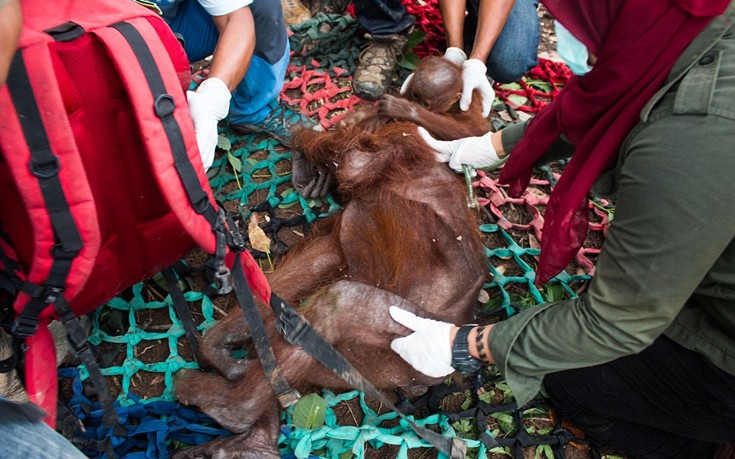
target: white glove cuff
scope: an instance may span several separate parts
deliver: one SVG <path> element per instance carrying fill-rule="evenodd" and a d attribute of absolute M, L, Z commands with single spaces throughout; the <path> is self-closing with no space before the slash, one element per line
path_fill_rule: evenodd
<path fill-rule="evenodd" d="M 196 91 L 198 95 L 205 97 L 208 102 L 211 109 L 211 112 L 219 121 L 226 117 L 229 111 L 229 105 L 231 97 L 231 94 L 226 84 L 220 78 L 209 78 L 200 84 Z"/>
<path fill-rule="evenodd" d="M 478 59 L 469 59 L 464 61 L 462 65 L 463 69 L 468 69 L 472 71 L 478 71 L 483 74 L 487 74 L 487 68 L 484 62 Z"/>
<path fill-rule="evenodd" d="M 462 65 L 467 59 L 466 53 L 462 49 L 455 47 L 450 47 L 446 49 L 444 56 L 445 59 L 457 65 Z"/>

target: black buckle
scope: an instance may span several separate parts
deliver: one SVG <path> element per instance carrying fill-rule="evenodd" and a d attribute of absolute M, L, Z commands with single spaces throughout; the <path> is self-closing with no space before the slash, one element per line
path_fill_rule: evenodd
<path fill-rule="evenodd" d="M 220 205 L 217 222 L 215 229 L 216 231 L 224 233 L 226 237 L 226 244 L 235 251 L 243 251 L 246 247 L 245 241 L 231 215 L 226 212 L 221 204 Z"/>
<path fill-rule="evenodd" d="M 45 179 L 53 177 L 57 175 L 60 168 L 59 156 L 50 153 L 50 160 L 46 161 L 39 161 L 34 158 L 29 161 L 29 167 L 33 175 L 41 179 Z"/>
<path fill-rule="evenodd" d="M 37 331 L 39 322 L 37 317 L 21 316 L 15 320 L 12 327 L 11 332 L 14 336 L 21 338 L 27 338 L 33 335 Z"/>
<path fill-rule="evenodd" d="M 164 118 L 172 115 L 174 111 L 176 106 L 174 100 L 172 96 L 168 94 L 161 94 L 155 98 L 154 103 L 154 111 L 157 117 Z"/>
<path fill-rule="evenodd" d="M 233 289 L 233 285 L 230 270 L 225 265 L 221 264 L 218 269 L 213 270 L 212 281 L 217 286 L 216 293 L 220 295 L 230 293 Z"/>
<path fill-rule="evenodd" d="M 308 327 L 304 319 L 300 317 L 296 311 L 292 308 L 287 306 L 279 297 L 275 306 L 276 312 L 276 320 L 275 327 L 284 338 L 288 342 L 293 345 L 298 345 L 301 341 L 301 339 Z"/>
<path fill-rule="evenodd" d="M 46 286 L 43 291 L 42 295 L 41 295 L 45 304 L 54 304 L 58 299 L 64 291 L 64 288 L 50 286 Z"/>

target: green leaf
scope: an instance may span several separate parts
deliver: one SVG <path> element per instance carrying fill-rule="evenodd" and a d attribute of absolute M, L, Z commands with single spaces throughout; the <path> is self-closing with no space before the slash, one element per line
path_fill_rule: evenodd
<path fill-rule="evenodd" d="M 554 459 L 554 454 L 552 449 L 550 445 L 546 444 L 542 445 L 538 445 L 535 451 L 535 459 L 540 459 L 544 456 L 548 459 Z"/>
<path fill-rule="evenodd" d="M 492 401 L 495 394 L 495 390 L 487 390 L 479 395 L 479 400 L 483 402 L 488 404 L 492 404 Z"/>
<path fill-rule="evenodd" d="M 502 86 L 500 87 L 508 90 L 521 90 L 522 88 L 522 86 L 518 83 L 509 83 L 507 84 L 500 85 Z"/>
<path fill-rule="evenodd" d="M 406 50 L 410 50 L 417 46 L 425 40 L 427 34 L 422 30 L 417 28 L 409 34 L 407 38 Z"/>
<path fill-rule="evenodd" d="M 528 85 L 538 90 L 548 93 L 550 93 L 552 89 L 552 84 L 548 82 L 541 80 L 531 80 L 527 81 Z"/>
<path fill-rule="evenodd" d="M 465 391 L 464 394 L 465 398 L 463 402 L 462 402 L 460 406 L 461 410 L 468 410 L 472 404 L 473 401 L 471 395 L 469 391 Z"/>
<path fill-rule="evenodd" d="M 240 173 L 242 170 L 242 161 L 238 158 L 233 155 L 229 150 L 227 153 L 227 157 L 230 164 L 235 172 Z"/>
<path fill-rule="evenodd" d="M 547 302 L 554 302 L 563 300 L 565 291 L 562 285 L 558 283 L 553 284 L 546 284 L 543 289 L 543 294 Z"/>
<path fill-rule="evenodd" d="M 318 428 L 324 425 L 327 408 L 327 403 L 322 397 L 317 394 L 310 394 L 303 397 L 295 404 L 293 414 L 293 421 L 295 426 L 302 429 L 313 429 Z"/>
<path fill-rule="evenodd" d="M 231 149 L 231 143 L 230 139 L 226 136 L 220 135 L 218 135 L 217 147 L 223 150 L 230 151 Z"/>
<path fill-rule="evenodd" d="M 464 438 L 470 435 L 474 434 L 474 424 L 471 419 L 465 418 L 466 419 L 461 419 L 457 422 L 453 423 L 452 425 L 457 432 Z"/>
<path fill-rule="evenodd" d="M 513 416 L 511 414 L 502 412 L 497 412 L 490 415 L 497 420 L 500 427 L 506 434 L 511 434 L 515 429 Z"/>
<path fill-rule="evenodd" d="M 508 96 L 508 100 L 514 104 L 518 106 L 525 105 L 528 101 L 528 99 L 524 96 L 519 95 L 515 94 L 509 94 Z"/>
<path fill-rule="evenodd" d="M 406 53 L 398 63 L 399 67 L 405 68 L 412 71 L 415 70 L 420 60 L 420 59 L 416 54 L 412 53 Z"/>
<path fill-rule="evenodd" d="M 349 451 L 344 451 L 344 452 L 338 455 L 338 459 L 350 459 L 354 456 L 353 455 L 352 451 L 348 450 Z"/>

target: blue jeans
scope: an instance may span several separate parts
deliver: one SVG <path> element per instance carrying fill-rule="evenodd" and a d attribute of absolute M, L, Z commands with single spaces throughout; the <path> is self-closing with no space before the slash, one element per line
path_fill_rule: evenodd
<path fill-rule="evenodd" d="M 355 13 L 359 24 L 369 33 L 374 36 L 396 34 L 400 34 L 405 32 L 416 22 L 416 17 L 409 15 L 401 0 L 354 0 Z"/>
<path fill-rule="evenodd" d="M 230 106 L 229 119 L 233 124 L 257 124 L 263 120 L 270 110 L 269 103 L 278 97 L 282 89 L 290 55 L 290 47 L 280 2 L 269 0 L 255 0 L 249 7 L 253 15 L 255 28 L 256 42 L 254 54 L 247 72 L 243 80 L 234 91 Z M 167 22 L 173 31 L 182 35 L 185 43 L 184 47 L 190 61 L 198 61 L 212 54 L 217 43 L 219 33 L 211 17 L 201 6 L 197 0 L 184 0 L 171 20 Z"/>
<path fill-rule="evenodd" d="M 538 0 L 516 0 L 507 20 L 490 53 L 486 62 L 488 74 L 492 79 L 501 83 L 508 83 L 517 81 L 527 72 L 539 63 L 537 58 L 540 33 L 540 23 L 537 10 Z M 468 14 L 465 21 L 464 34 L 464 41 L 467 48 L 472 46 L 477 28 L 478 13 L 480 0 L 470 0 L 467 5 Z"/>
<path fill-rule="evenodd" d="M 43 422 L 40 416 L 31 410 L 34 406 L 29 404 L 20 405 L 0 399 L 0 457 L 6 459 L 23 458 L 46 459 L 86 459 L 84 455 L 70 442 Z"/>
<path fill-rule="evenodd" d="M 488 74 L 493 80 L 503 83 L 518 81 L 524 74 L 538 64 L 537 55 L 540 33 L 540 26 L 537 9 L 538 0 L 516 0 L 505 25 L 490 54 L 486 63 Z M 400 0 L 354 0 L 355 12 L 359 23 L 366 31 L 373 35 L 401 34 L 415 23 L 415 18 L 410 16 Z M 467 5 L 467 15 L 464 28 L 464 42 L 466 48 L 472 46 L 477 28 L 478 11 L 480 0 L 470 0 Z"/>

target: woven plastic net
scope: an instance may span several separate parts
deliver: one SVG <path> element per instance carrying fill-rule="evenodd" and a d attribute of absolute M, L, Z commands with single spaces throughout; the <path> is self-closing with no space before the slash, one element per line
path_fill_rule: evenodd
<path fill-rule="evenodd" d="M 167 458 L 179 449 L 230 435 L 206 416 L 175 401 L 173 383 L 179 370 L 197 368 L 165 287 L 159 276 L 133 287 L 95 311 L 89 341 L 99 348 L 102 370 L 117 398 L 116 406 L 123 423 L 123 431 L 102 427 L 100 405 L 90 400 L 84 366 L 60 369 L 60 380 L 65 406 L 60 417 L 62 428 L 89 457 L 106 456 L 103 440 L 109 439 L 118 457 Z M 497 182 L 497 172 L 480 172 L 471 185 L 482 215 L 487 260 L 493 279 L 483 287 L 488 295 L 478 314 L 500 320 L 537 303 L 575 297 L 594 274 L 595 259 L 612 214 L 612 207 L 604 200 L 590 201 L 591 235 L 571 266 L 540 290 L 533 285 L 545 204 L 563 165 L 563 161 L 537 171 L 526 194 L 512 199 Z M 223 126 L 221 152 L 207 175 L 216 196 L 228 210 L 246 219 L 257 213 L 267 234 L 275 242 L 274 256 L 307 231 L 311 222 L 340 209 L 332 198 L 305 200 L 290 186 L 290 151 L 264 136 L 235 136 Z M 497 374 L 478 384 L 447 390 L 415 412 L 418 423 L 452 436 L 464 437 L 471 455 L 484 458 L 493 453 L 522 454 L 523 448 L 534 448 L 538 457 L 559 455 L 575 438 L 554 421 L 540 399 L 519 411 L 504 381 Z M 319 121 L 326 130 L 365 102 L 353 95 L 349 86 L 363 41 L 353 16 L 319 14 L 310 20 L 291 27 L 292 58 L 282 96 L 286 103 Z M 324 390 L 320 395 L 328 407 L 322 424 L 303 427 L 294 421 L 293 407 L 283 412 L 279 447 L 283 457 L 418 457 L 411 451 L 430 447 L 392 412 L 373 405 L 358 391 L 337 394 Z M 493 121 L 498 128 L 523 120 L 552 100 L 571 74 L 563 64 L 544 60 L 519 82 L 496 87 Z M 441 53 L 445 42 L 436 0 L 418 3 L 406 0 L 408 11 L 418 17 L 417 28 L 424 40 L 411 51 L 418 57 Z M 205 295 L 196 283 L 182 276 L 181 282 L 202 333 L 224 315 L 222 304 Z M 265 254 L 257 253 L 264 270 L 270 269 L 272 260 Z M 409 70 L 403 68 L 395 82 L 397 88 Z"/>

